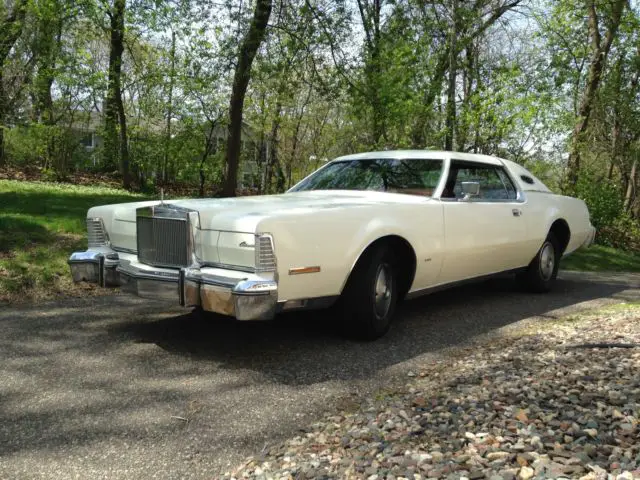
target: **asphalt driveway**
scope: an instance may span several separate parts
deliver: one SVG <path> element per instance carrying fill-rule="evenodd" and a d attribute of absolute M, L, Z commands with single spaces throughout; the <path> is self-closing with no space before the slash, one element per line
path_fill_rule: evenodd
<path fill-rule="evenodd" d="M 55 478 L 213 478 L 251 454 L 256 454 L 314 421 L 327 409 L 353 406 L 360 396 L 404 381 L 409 371 L 475 339 L 503 334 L 512 329 L 607 303 L 640 300 L 640 275 L 624 274 L 607 275 L 564 273 L 553 294 L 533 295 L 518 292 L 508 278 L 457 288 L 405 303 L 399 310 L 397 323 L 388 336 L 374 343 L 356 343 L 339 338 L 327 325 L 325 312 L 287 315 L 272 323 L 239 323 L 219 317 L 200 321 L 184 310 L 121 295 L 72 300 L 18 308 L 0 308 L 0 479 Z"/>

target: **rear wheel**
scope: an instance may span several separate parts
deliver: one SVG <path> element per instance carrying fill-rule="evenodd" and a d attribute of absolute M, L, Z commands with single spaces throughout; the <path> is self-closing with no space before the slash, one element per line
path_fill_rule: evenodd
<path fill-rule="evenodd" d="M 363 340 L 373 340 L 381 337 L 389 330 L 395 312 L 398 295 L 397 271 L 395 257 L 388 247 L 381 245 L 368 252 L 359 260 L 349 278 L 339 301 L 338 306 L 346 332 L 350 337 Z"/>
<path fill-rule="evenodd" d="M 555 235 L 550 232 L 535 257 L 524 272 L 518 276 L 518 280 L 527 290 L 535 292 L 542 293 L 550 291 L 556 279 L 561 255 L 561 251 L 559 243 Z"/>

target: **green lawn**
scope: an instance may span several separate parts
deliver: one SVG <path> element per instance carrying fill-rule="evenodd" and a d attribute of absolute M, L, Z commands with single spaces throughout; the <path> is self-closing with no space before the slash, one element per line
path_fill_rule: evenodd
<path fill-rule="evenodd" d="M 640 272 L 640 255 L 608 247 L 597 245 L 585 249 L 581 249 L 573 253 L 562 260 L 561 267 L 563 269 L 569 270 L 623 272 Z"/>
<path fill-rule="evenodd" d="M 88 208 L 96 205 L 140 200 L 144 198 L 125 191 L 102 187 L 91 187 L 49 183 L 5 180 L 0 180 L 0 302 L 21 299 L 48 298 L 74 290 L 66 260 L 71 252 L 86 249 L 86 234 L 85 219 Z"/>

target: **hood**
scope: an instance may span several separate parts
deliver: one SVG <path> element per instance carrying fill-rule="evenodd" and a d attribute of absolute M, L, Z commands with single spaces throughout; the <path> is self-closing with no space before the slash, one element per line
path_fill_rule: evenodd
<path fill-rule="evenodd" d="M 426 202 L 427 198 L 416 196 L 382 192 L 360 191 L 310 191 L 281 194 L 217 199 L 195 199 L 173 200 L 164 202 L 194 210 L 199 212 L 201 228 L 205 230 L 216 230 L 255 233 L 257 224 L 264 218 L 278 216 L 298 216 L 307 215 L 319 209 L 358 208 L 377 204 Z M 158 201 L 125 204 L 112 206 L 115 220 L 135 222 L 136 208 L 158 204 Z"/>
<path fill-rule="evenodd" d="M 238 266 L 253 266 L 255 261 L 255 252 L 253 248 L 239 247 L 245 243 L 250 245 L 255 243 L 254 233 L 264 233 L 263 228 L 269 228 L 268 224 L 273 220 L 287 220 L 291 223 L 297 223 L 298 219 L 330 210 L 339 209 L 336 215 L 336 221 L 346 209 L 370 209 L 376 205 L 391 204 L 412 204 L 430 202 L 426 197 L 381 192 L 343 191 L 313 191 L 309 192 L 295 192 L 277 195 L 216 199 L 191 199 L 166 201 L 165 203 L 179 206 L 198 212 L 201 230 L 196 234 L 195 241 L 199 257 L 206 261 Z M 158 205 L 160 201 L 150 201 L 95 207 L 89 210 L 88 217 L 94 216 L 103 218 L 112 243 L 116 247 L 132 250 L 137 249 L 136 236 L 136 209 L 145 206 Z"/>

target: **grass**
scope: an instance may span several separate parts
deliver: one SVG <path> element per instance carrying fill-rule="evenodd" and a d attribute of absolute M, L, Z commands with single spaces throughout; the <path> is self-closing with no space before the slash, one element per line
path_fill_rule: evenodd
<path fill-rule="evenodd" d="M 581 249 L 571 254 L 562 260 L 561 268 L 567 270 L 574 270 L 600 272 L 640 272 L 640 255 L 638 254 L 599 245 L 595 245 L 586 249 Z"/>
<path fill-rule="evenodd" d="M 103 187 L 93 187 L 51 183 L 5 180 L 0 180 L 0 302 L 31 299 L 49 298 L 88 287 L 76 287 L 72 283 L 67 262 L 70 252 L 87 249 L 85 219 L 87 210 L 92 206 L 104 204 L 138 201 L 145 198 L 120 190 Z"/>

